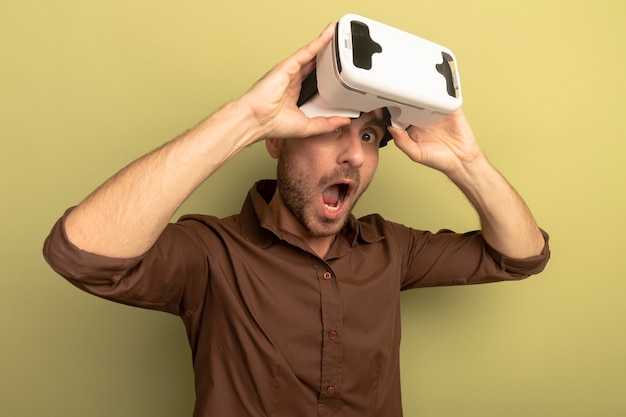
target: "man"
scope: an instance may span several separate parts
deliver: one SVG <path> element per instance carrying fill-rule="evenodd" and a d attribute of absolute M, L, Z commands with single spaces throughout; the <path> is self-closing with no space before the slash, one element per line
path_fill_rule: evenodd
<path fill-rule="evenodd" d="M 478 283 L 520 279 L 541 271 L 549 258 L 547 235 L 539 229 L 525 203 L 483 155 L 461 110 L 426 128 L 410 127 L 405 131 L 386 125 L 383 110 L 373 111 L 353 120 L 341 117 L 308 118 L 296 107 L 302 79 L 314 69 L 316 53 L 332 38 L 332 24 L 320 36 L 278 65 L 248 91 L 181 136 L 125 167 L 59 220 L 44 245 L 44 255 L 53 268 L 77 286 L 96 295 L 130 305 L 161 310 L 182 316 L 192 350 L 196 389 L 195 416 L 402 416 L 399 369 L 400 318 L 399 291 L 426 286 Z M 373 215 L 356 220 L 350 212 L 370 182 L 377 167 L 379 147 L 390 137 L 412 160 L 443 172 L 463 191 L 481 216 L 481 231 L 460 234 L 417 231 Z M 264 139 L 269 154 L 278 160 L 277 181 L 261 181 L 252 188 L 240 214 L 220 220 L 210 216 L 186 216 L 174 224 L 167 224 L 178 207 L 204 180 L 244 147 Z"/>

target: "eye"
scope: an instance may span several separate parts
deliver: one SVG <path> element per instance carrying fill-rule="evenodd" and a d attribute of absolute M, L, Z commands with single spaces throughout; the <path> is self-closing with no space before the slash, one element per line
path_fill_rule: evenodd
<path fill-rule="evenodd" d="M 361 138 L 364 142 L 369 143 L 375 143 L 379 137 L 379 136 L 376 132 L 372 131 L 366 131 L 361 134 Z"/>

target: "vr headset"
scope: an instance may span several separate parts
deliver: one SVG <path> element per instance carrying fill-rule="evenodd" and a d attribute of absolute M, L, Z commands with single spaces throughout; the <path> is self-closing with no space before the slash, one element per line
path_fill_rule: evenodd
<path fill-rule="evenodd" d="M 423 127 L 457 110 L 462 104 L 460 80 L 455 56 L 449 49 L 406 32 L 355 14 L 344 15 L 337 23 L 333 40 L 317 54 L 316 69 L 303 82 L 297 106 L 309 117 L 322 116 L 339 116 L 357 118 L 362 114 L 382 107 L 387 123 L 405 129 L 410 125 Z M 380 146 L 385 146 L 391 136 L 387 133 Z"/>

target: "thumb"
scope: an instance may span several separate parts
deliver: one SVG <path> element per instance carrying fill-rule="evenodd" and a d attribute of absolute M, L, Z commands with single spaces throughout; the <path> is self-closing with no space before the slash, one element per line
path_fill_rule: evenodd
<path fill-rule="evenodd" d="M 409 158 L 416 162 L 420 161 L 421 155 L 421 150 L 418 144 L 418 138 L 417 133 L 414 129 L 410 131 L 399 128 L 393 126 L 389 126 L 388 129 L 394 139 L 393 141 L 396 147 L 406 154 Z"/>
<path fill-rule="evenodd" d="M 318 117 L 309 118 L 303 134 L 304 137 L 313 136 L 330 133 L 340 128 L 350 124 L 351 122 L 350 118 L 337 116 L 328 117 L 322 116 L 316 116 Z"/>

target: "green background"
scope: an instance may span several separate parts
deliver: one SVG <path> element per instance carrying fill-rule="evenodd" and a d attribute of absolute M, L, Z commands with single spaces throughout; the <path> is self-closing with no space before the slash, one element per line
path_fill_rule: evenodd
<path fill-rule="evenodd" d="M 0 415 L 4 417 L 41 416 L 190 416 L 194 397 L 189 351 L 182 323 L 176 317 L 110 303 L 84 294 L 53 273 L 41 258 L 41 245 L 52 224 L 63 212 L 124 165 L 191 126 L 246 89 L 276 63 L 318 34 L 328 22 L 352 11 L 443 44 L 455 52 L 459 65 L 467 114 L 484 151 L 527 200 L 540 224 L 551 233 L 553 257 L 544 274 L 522 282 L 419 290 L 403 294 L 402 378 L 405 415 L 429 417 L 483 416 L 621 416 L 626 414 L 626 282 L 624 268 L 626 193 L 626 99 L 625 67 L 626 3 L 617 0 L 579 1 L 522 0 L 427 1 L 294 1 L 0 0 L 0 193 L 1 197 L 0 362 Z M 392 145 L 383 150 L 376 179 L 355 213 L 381 212 L 385 217 L 419 228 L 467 230 L 478 227 L 476 216 L 463 197 L 441 174 L 413 164 Z M 237 212 L 250 185 L 258 178 L 274 176 L 274 163 L 260 143 L 245 150 L 202 186 L 180 212 L 206 212 L 222 216 Z"/>

